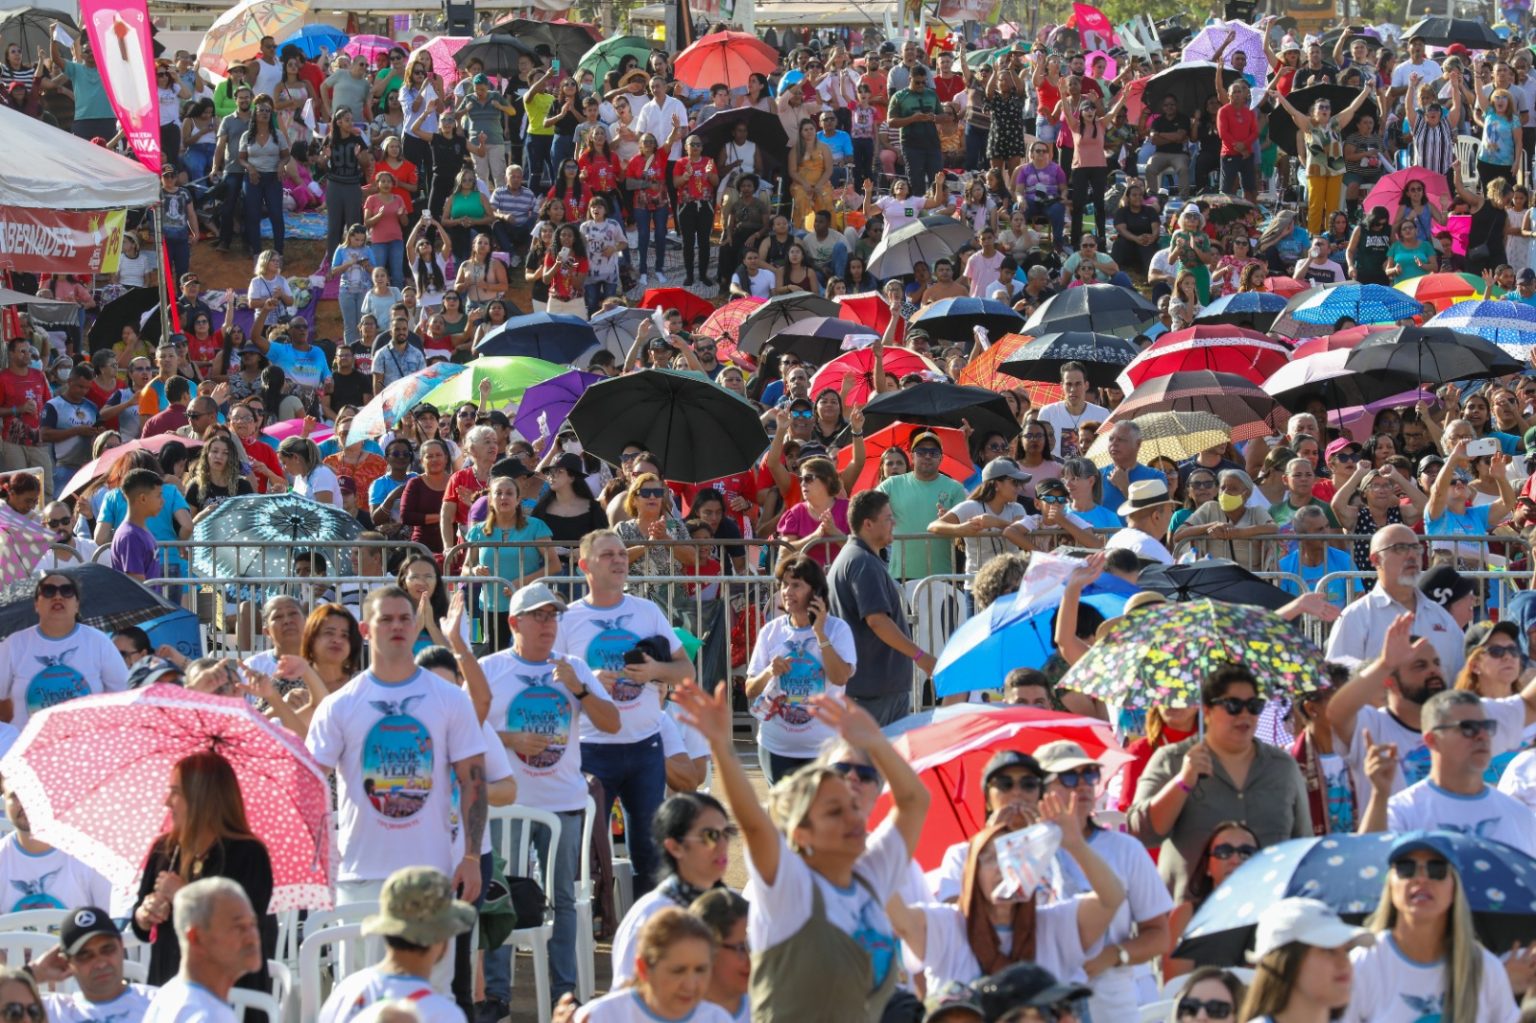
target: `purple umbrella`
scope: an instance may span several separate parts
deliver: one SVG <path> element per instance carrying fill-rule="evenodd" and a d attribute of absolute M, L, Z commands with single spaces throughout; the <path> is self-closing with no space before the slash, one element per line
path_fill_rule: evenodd
<path fill-rule="evenodd" d="M 532 441 L 543 435 L 548 438 L 544 454 L 565 422 L 572 407 L 584 391 L 593 384 L 605 379 L 602 375 L 575 370 L 558 375 L 527 388 L 514 421 L 514 427 L 521 436 Z"/>

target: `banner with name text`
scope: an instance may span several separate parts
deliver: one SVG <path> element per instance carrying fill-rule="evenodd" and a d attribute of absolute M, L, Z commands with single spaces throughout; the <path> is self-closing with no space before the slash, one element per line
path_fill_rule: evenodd
<path fill-rule="evenodd" d="M 39 209 L 0 205 L 0 268 L 36 273 L 96 274 L 117 272 L 126 220 L 126 210 L 80 212 Z"/>
<path fill-rule="evenodd" d="M 160 126 L 159 98 L 151 49 L 150 26 L 145 0 L 80 0 L 80 11 L 103 84 L 128 141 L 139 160 L 158 175 L 163 163 L 159 134 Z"/>

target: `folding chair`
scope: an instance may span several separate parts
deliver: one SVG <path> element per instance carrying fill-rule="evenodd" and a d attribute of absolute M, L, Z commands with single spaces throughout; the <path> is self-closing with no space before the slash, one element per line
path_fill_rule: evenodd
<path fill-rule="evenodd" d="M 1470 136 L 1459 136 L 1454 145 L 1455 156 L 1460 165 L 1463 184 L 1472 189 L 1479 187 L 1481 183 L 1478 175 L 1477 164 L 1477 156 L 1480 146 L 1479 140 Z"/>
<path fill-rule="evenodd" d="M 515 929 L 508 938 L 514 950 L 528 952 L 532 958 L 535 977 L 535 991 L 539 1023 L 551 1023 L 551 985 L 549 967 L 549 944 L 553 935 L 553 911 L 555 867 L 559 854 L 562 824 L 558 816 L 550 812 L 523 806 L 491 807 L 489 819 L 502 821 L 499 831 L 499 849 L 509 875 L 536 879 L 546 894 L 547 906 L 544 920 L 538 926 Z M 540 862 L 533 841 L 533 827 L 536 823 L 549 831 L 548 855 Z M 517 839 L 514 844 L 512 822 L 522 824 L 517 829 Z M 581 957 L 578 953 L 578 971 Z"/>

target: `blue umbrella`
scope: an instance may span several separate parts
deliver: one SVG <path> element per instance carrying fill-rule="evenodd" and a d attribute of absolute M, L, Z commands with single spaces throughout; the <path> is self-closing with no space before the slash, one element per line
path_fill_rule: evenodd
<path fill-rule="evenodd" d="M 1519 301 L 1507 300 L 1478 299 L 1455 303 L 1426 322 L 1425 327 L 1442 327 L 1478 336 L 1497 345 L 1510 355 L 1522 359 L 1527 358 L 1536 340 L 1536 308 Z"/>
<path fill-rule="evenodd" d="M 1528 941 L 1536 932 L 1536 859 L 1498 841 L 1446 831 L 1357 835 L 1340 834 L 1286 841 L 1264 850 L 1237 869 L 1205 901 L 1192 918 L 1174 955 L 1205 965 L 1243 966 L 1245 951 L 1251 948 L 1257 920 L 1264 909 L 1279 899 L 1298 895 L 1322 900 L 1346 918 L 1358 921 L 1377 908 L 1389 871 L 1389 854 L 1395 844 L 1411 835 L 1423 838 L 1457 868 L 1481 942 L 1491 950 L 1506 951 L 1514 940 Z"/>
<path fill-rule="evenodd" d="M 1421 303 L 1397 290 L 1384 285 L 1351 283 L 1324 288 L 1295 305 L 1290 314 L 1297 321 L 1314 325 L 1331 325 L 1340 319 L 1347 317 L 1360 324 L 1387 323 L 1419 315 L 1422 310 Z"/>
<path fill-rule="evenodd" d="M 569 364 L 600 343 L 596 333 L 587 321 L 575 316 L 537 312 L 510 318 L 495 330 L 488 333 L 475 347 L 477 355 L 530 356 L 559 364 Z"/>
<path fill-rule="evenodd" d="M 968 344 L 974 339 L 973 328 L 978 325 L 986 328 L 993 342 L 1009 332 L 1017 332 L 1023 324 L 1025 318 L 1005 303 L 992 300 L 969 297 L 957 297 L 936 302 L 910 320 L 910 327 L 925 329 L 936 339 Z"/>
<path fill-rule="evenodd" d="M 1057 585 L 1043 593 L 1033 594 L 1023 591 L 997 601 L 981 613 L 971 617 L 951 636 L 938 657 L 934 679 L 936 697 L 977 690 L 1000 687 L 1009 670 L 1019 667 L 1041 668 L 1057 648 L 1054 639 L 1055 615 L 1064 594 L 1064 586 Z M 1135 587 L 1107 577 L 1086 590 L 1082 602 L 1107 617 L 1119 615 Z"/>
<path fill-rule="evenodd" d="M 1240 325 L 1259 330 L 1267 330 L 1284 310 L 1288 302 L 1285 297 L 1270 292 L 1254 291 L 1250 292 L 1238 292 L 1221 297 L 1202 310 L 1195 318 L 1195 323 Z"/>
<path fill-rule="evenodd" d="M 312 24 L 304 27 L 297 33 L 279 42 L 279 49 L 289 45 L 297 47 L 307 58 L 318 58 L 325 51 L 335 54 L 348 43 L 350 36 L 338 29 L 324 24 Z"/>

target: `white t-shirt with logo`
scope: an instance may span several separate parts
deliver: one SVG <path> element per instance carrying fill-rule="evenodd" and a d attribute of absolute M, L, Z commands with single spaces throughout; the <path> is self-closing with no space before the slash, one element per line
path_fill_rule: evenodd
<path fill-rule="evenodd" d="M 893 196 L 875 198 L 871 204 L 881 211 L 885 224 L 885 233 L 887 237 L 901 227 L 918 219 L 924 214 L 926 199 L 922 196 L 909 195 L 904 199 L 898 199 Z"/>
<path fill-rule="evenodd" d="M 467 693 L 433 673 L 420 668 L 408 681 L 383 683 L 366 670 L 319 705 L 305 743 L 320 765 L 335 770 L 340 778 L 340 881 L 381 881 L 403 865 L 427 865 L 451 875 L 456 865 L 452 843 L 454 763 L 486 753 L 480 725 Z"/>
<path fill-rule="evenodd" d="M 111 886 L 103 876 L 68 854 L 56 848 L 41 854 L 31 854 L 22 849 L 17 835 L 13 832 L 0 841 L 0 914 L 42 909 L 69 909 L 80 906 L 109 907 L 112 900 Z"/>
<path fill-rule="evenodd" d="M 407 1000 L 425 1023 L 467 1023 L 464 1013 L 452 999 L 436 992 L 429 980 L 411 975 L 387 973 L 380 967 L 375 966 L 351 974 L 339 982 L 324 1003 L 318 1017 L 318 1023 L 347 1023 L 369 1006 L 380 1001 Z"/>
<path fill-rule="evenodd" d="M 1357 712 L 1354 728 L 1344 752 L 1354 789 L 1362 808 L 1372 789 L 1364 770 L 1367 747 L 1362 733 L 1368 730 L 1374 744 L 1396 743 L 1399 768 L 1391 790 L 1396 793 L 1427 778 L 1430 767 L 1430 755 L 1421 733 L 1403 724 L 1385 708 L 1365 706 Z M 1498 722 L 1492 742 L 1494 756 L 1518 748 L 1523 740 L 1525 705 L 1522 697 L 1517 696 L 1482 700 L 1484 715 Z"/>
<path fill-rule="evenodd" d="M 39 711 L 81 696 L 126 689 L 128 671 L 121 655 L 106 634 L 90 626 L 80 624 L 61 639 L 49 639 L 35 626 L 16 631 L 0 643 L 0 698 L 13 703 L 12 725 L 23 730 L 29 718 Z"/>
<path fill-rule="evenodd" d="M 185 980 L 178 976 L 160 988 L 143 1017 L 143 1023 L 237 1023 L 238 1017 L 228 1003 L 220 999 L 205 987 Z"/>
<path fill-rule="evenodd" d="M 1103 936 L 1083 952 L 1090 960 L 1106 947 L 1127 942 L 1135 935 L 1135 922 L 1159 918 L 1173 909 L 1173 901 L 1144 845 L 1138 840 L 1122 832 L 1098 829 L 1087 838 L 1093 852 L 1104 860 L 1125 887 L 1126 895 Z M 1149 964 L 1143 963 L 1124 967 L 1112 965 L 1090 981 L 1080 967 L 1076 975 L 1057 975 L 1092 986 L 1090 1014 L 1093 1019 L 1114 1021 L 1134 1019 L 1141 1003 L 1141 994 L 1148 988 L 1155 994 L 1156 984 Z"/>
<path fill-rule="evenodd" d="M 484 658 L 480 663 L 493 697 L 487 723 L 499 732 L 531 732 L 550 737 L 551 742 L 542 753 L 529 758 L 512 751 L 509 761 L 518 783 L 518 802 L 542 810 L 565 813 L 584 809 L 589 793 L 582 774 L 579 741 L 573 741 L 576 721 L 584 719 L 579 703 L 566 687 L 554 678 L 554 662 L 532 663 L 510 650 Z M 612 701 L 608 693 L 583 660 L 569 656 L 568 661 L 594 699 Z"/>
<path fill-rule="evenodd" d="M 656 1023 L 663 1018 L 653 1013 L 644 1003 L 639 993 L 631 989 L 615 991 L 595 1000 L 577 1010 L 575 1017 L 576 1023 Z M 677 1023 L 731 1023 L 732 1017 L 723 1009 L 707 1001 L 702 1001 L 692 1012 Z"/>
<path fill-rule="evenodd" d="M 597 608 L 587 597 L 572 603 L 563 616 L 554 648 L 555 652 L 567 658 L 581 660 L 593 671 L 623 672 L 623 656 L 640 641 L 657 635 L 665 637 L 674 657 L 681 648 L 668 619 L 658 606 L 649 600 L 626 594 L 617 605 Z M 611 695 L 620 712 L 620 729 L 612 734 L 601 732 L 585 717 L 580 722 L 580 742 L 600 744 L 629 744 L 651 739 L 659 733 L 662 704 L 656 687 L 622 678 L 612 686 Z"/>
<path fill-rule="evenodd" d="M 1092 421 L 1103 423 L 1110 414 L 1110 410 L 1090 402 L 1085 403 L 1084 411 L 1075 415 L 1068 410 L 1065 402 L 1055 402 L 1046 405 L 1039 410 L 1038 418 L 1051 425 L 1053 432 L 1053 455 L 1060 458 L 1084 454 L 1085 450 L 1077 442 L 1081 423 Z M 1068 444 L 1069 450 L 1067 454 L 1063 454 L 1064 439 Z"/>
<path fill-rule="evenodd" d="M 1391 796 L 1387 805 L 1388 832 L 1399 833 L 1415 830 L 1445 829 L 1481 838 L 1495 839 L 1536 857 L 1536 817 L 1514 798 L 1486 784 L 1478 795 L 1468 796 L 1450 792 L 1425 779 Z"/>
<path fill-rule="evenodd" d="M 766 750 L 779 756 L 795 758 L 814 758 L 825 740 L 834 734 L 832 729 L 814 717 L 808 702 L 814 696 L 826 694 L 840 696 L 845 688 L 827 682 L 820 648 L 813 627 L 795 628 L 788 615 L 782 615 L 765 624 L 757 638 L 747 670 L 751 676 L 768 669 L 775 657 L 783 657 L 790 662 L 790 671 L 769 681 L 763 695 L 774 707 L 773 715 L 760 723 L 759 744 Z M 825 630 L 834 651 L 852 667 L 856 666 L 857 656 L 852 630 L 841 619 L 828 615 Z"/>
<path fill-rule="evenodd" d="M 92 1003 L 80 992 L 69 994 L 46 993 L 42 995 L 50 1023 L 138 1023 L 143 1019 L 148 1008 L 158 991 L 156 987 L 140 984 L 128 984 L 120 995 L 108 1002 Z"/>
<path fill-rule="evenodd" d="M 1376 946 L 1356 949 L 1349 954 L 1355 969 L 1350 1001 L 1342 1019 L 1347 1023 L 1437 1023 L 1442 1018 L 1445 988 L 1445 964 L 1441 962 L 1426 965 L 1410 961 L 1397 947 L 1389 932 L 1378 933 Z M 1482 973 L 1476 1018 L 1481 1023 L 1516 1023 L 1521 1012 L 1513 997 L 1507 975 L 1500 961 L 1485 949 L 1481 949 Z"/>

